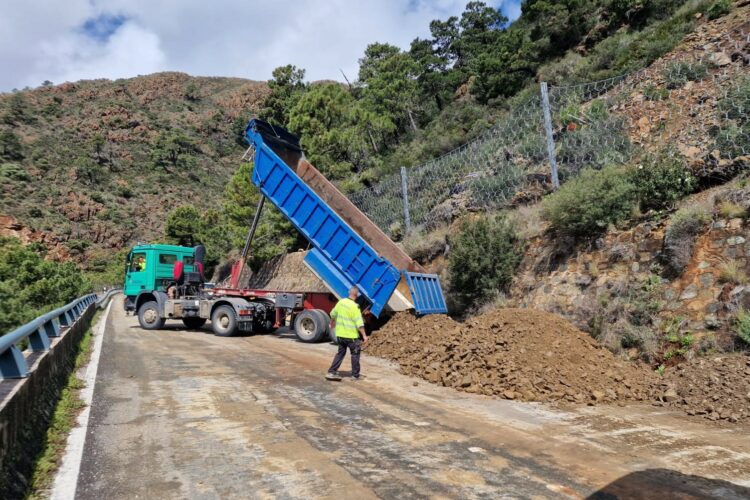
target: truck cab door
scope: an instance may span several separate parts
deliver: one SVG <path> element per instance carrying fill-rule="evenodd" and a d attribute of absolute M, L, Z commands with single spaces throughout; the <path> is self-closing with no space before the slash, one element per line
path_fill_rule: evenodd
<path fill-rule="evenodd" d="M 151 290 L 148 286 L 148 265 L 146 252 L 131 252 L 127 263 L 124 293 L 127 296 L 134 296 L 145 290 Z"/>

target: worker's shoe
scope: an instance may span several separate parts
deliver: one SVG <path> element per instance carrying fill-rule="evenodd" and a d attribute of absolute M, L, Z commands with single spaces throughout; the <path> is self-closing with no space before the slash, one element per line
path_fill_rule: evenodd
<path fill-rule="evenodd" d="M 336 372 L 328 372 L 325 377 L 328 380 L 336 381 L 340 381 L 341 380 L 341 376 Z"/>

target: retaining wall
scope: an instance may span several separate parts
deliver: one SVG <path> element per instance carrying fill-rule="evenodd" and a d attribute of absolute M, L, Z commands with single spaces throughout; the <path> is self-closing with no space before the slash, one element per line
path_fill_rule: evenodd
<path fill-rule="evenodd" d="M 30 371 L 29 377 L 21 379 L 0 380 L 0 499 L 23 498 L 31 478 L 34 460 L 43 447 L 46 434 L 55 406 L 74 366 L 79 344 L 84 334 L 90 326 L 97 304 L 91 304 L 72 326 L 61 334 L 59 338 L 51 338 L 52 345 L 48 352 L 26 353 Z"/>

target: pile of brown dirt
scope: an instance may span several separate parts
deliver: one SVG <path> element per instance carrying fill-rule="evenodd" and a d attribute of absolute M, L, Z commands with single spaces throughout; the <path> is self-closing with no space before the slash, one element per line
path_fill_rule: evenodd
<path fill-rule="evenodd" d="M 307 252 L 300 251 L 277 256 L 264 264 L 250 279 L 249 288 L 272 290 L 302 291 L 309 292 L 330 292 L 326 285 L 303 263 Z"/>
<path fill-rule="evenodd" d="M 659 404 L 680 408 L 690 415 L 699 415 L 714 421 L 727 421 L 731 422 L 750 421 L 750 354 L 731 354 L 695 359 L 667 370 L 662 380 L 654 384 L 652 396 Z"/>
<path fill-rule="evenodd" d="M 589 336 L 556 315 L 529 309 L 504 309 L 489 312 L 460 324 L 445 316 L 434 315 L 418 318 L 406 313 L 396 314 L 385 327 L 374 334 L 366 350 L 369 354 L 397 361 L 404 373 L 421 377 L 431 382 L 469 392 L 527 401 L 558 401 L 580 403 L 612 402 L 648 399 L 652 373 L 644 367 L 619 359 Z"/>

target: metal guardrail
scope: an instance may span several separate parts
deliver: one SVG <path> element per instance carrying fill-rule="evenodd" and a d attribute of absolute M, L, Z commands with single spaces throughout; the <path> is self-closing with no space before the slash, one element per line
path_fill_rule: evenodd
<path fill-rule="evenodd" d="M 100 297 L 93 293 L 81 297 L 64 306 L 47 313 L 0 337 L 0 380 L 12 378 L 23 378 L 29 375 L 28 364 L 17 344 L 28 338 L 29 348 L 32 352 L 41 352 L 48 351 L 51 345 L 50 338 L 60 336 L 63 330 L 70 327 L 87 309 L 90 305 L 95 304 L 100 308 L 104 306 L 112 295 L 121 291 L 120 289 L 111 289 L 104 296 Z"/>
<path fill-rule="evenodd" d="M 122 292 L 122 288 L 114 288 L 107 291 L 103 296 L 99 297 L 96 303 L 97 307 L 100 309 L 104 308 L 107 304 L 110 298 L 114 295 Z"/>

